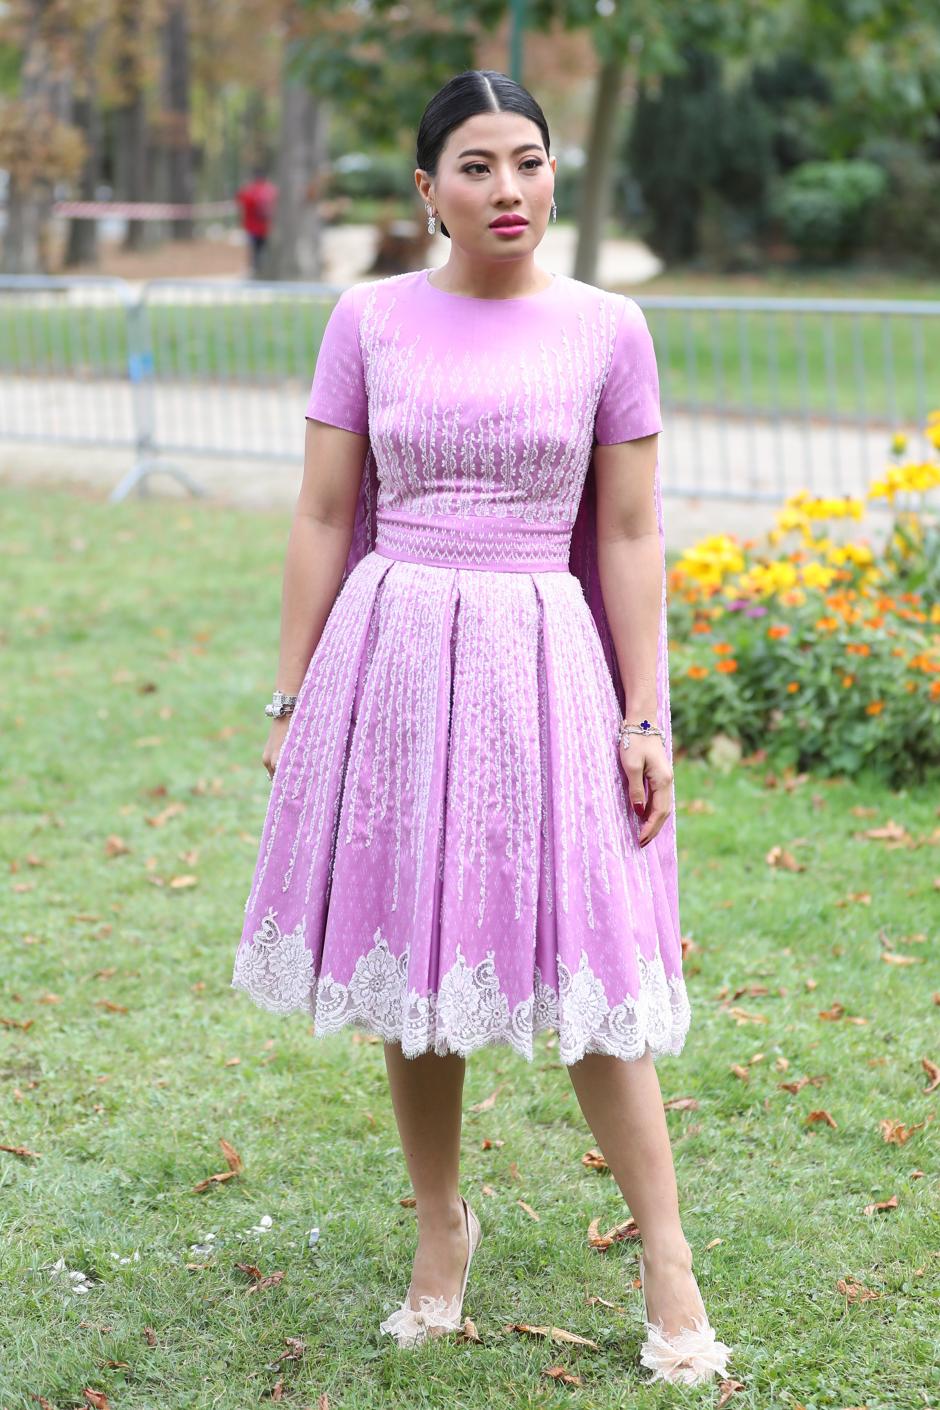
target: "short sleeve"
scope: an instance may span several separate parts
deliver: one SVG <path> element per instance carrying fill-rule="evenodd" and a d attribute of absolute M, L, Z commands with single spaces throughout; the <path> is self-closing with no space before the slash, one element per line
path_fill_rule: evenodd
<path fill-rule="evenodd" d="M 358 333 L 358 322 L 353 301 L 353 288 L 347 288 L 339 296 L 329 316 L 320 345 L 305 415 L 307 419 L 315 419 L 360 434 L 368 434 L 368 405 L 362 356 Z"/>
<path fill-rule="evenodd" d="M 616 334 L 611 364 L 598 404 L 595 419 L 595 444 L 612 444 L 638 438 L 662 431 L 659 396 L 658 372 L 653 342 L 643 312 L 634 300 L 622 295 L 624 308 Z"/>

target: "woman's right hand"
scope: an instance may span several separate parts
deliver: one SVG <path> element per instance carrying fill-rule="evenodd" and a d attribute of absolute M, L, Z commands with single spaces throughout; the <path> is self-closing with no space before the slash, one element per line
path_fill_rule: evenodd
<path fill-rule="evenodd" d="M 281 748 L 285 739 L 290 718 L 290 714 L 286 714 L 273 719 L 268 738 L 263 751 L 262 762 L 272 782 Z"/>

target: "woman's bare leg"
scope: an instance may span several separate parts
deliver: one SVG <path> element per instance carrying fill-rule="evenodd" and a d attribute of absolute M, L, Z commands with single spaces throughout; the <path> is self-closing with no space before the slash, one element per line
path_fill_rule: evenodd
<path fill-rule="evenodd" d="M 385 1042 L 385 1056 L 393 1106 L 416 1201 L 418 1241 L 409 1291 L 409 1304 L 417 1311 L 421 1294 L 452 1300 L 459 1293 L 468 1252 L 466 1224 L 459 1192 L 459 1167 L 465 1058 L 456 1054 L 426 1054 L 406 1059 L 399 1043 Z"/>
<path fill-rule="evenodd" d="M 604 1054 L 588 1054 L 568 1069 L 582 1112 L 639 1229 L 643 1247 L 646 1291 L 651 1322 L 662 1319 L 667 1335 L 677 1332 L 702 1313 L 703 1306 L 692 1268 L 691 1249 L 682 1230 L 674 1165 L 659 1080 L 651 1054 L 647 1051 L 641 1059 L 628 1061 Z"/>

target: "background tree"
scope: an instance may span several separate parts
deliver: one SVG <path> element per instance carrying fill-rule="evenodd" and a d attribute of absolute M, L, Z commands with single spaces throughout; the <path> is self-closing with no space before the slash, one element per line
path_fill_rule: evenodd
<path fill-rule="evenodd" d="M 18 92 L 0 106 L 0 166 L 8 172 L 7 215 L 0 265 L 4 273 L 41 273 L 48 261 L 46 237 L 57 181 L 77 177 L 87 152 L 81 134 L 71 122 L 74 33 L 68 6 L 61 0 L 20 0 L 8 5 L 2 19 L 3 39 L 22 55 Z"/>

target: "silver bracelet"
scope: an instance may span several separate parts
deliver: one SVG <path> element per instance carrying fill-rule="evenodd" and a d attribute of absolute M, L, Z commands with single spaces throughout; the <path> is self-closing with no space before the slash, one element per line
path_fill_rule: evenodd
<path fill-rule="evenodd" d="M 274 718 L 279 718 L 292 712 L 296 703 L 297 695 L 288 695 L 278 690 L 274 690 L 271 703 L 265 706 L 265 714 Z"/>
<path fill-rule="evenodd" d="M 661 738 L 665 745 L 665 735 L 662 729 L 653 725 L 648 719 L 643 719 L 639 725 L 628 724 L 625 717 L 620 724 L 618 735 L 618 747 L 629 748 L 629 734 L 634 733 L 646 736 L 655 735 Z"/>

